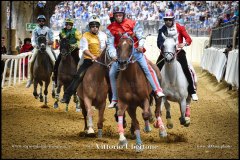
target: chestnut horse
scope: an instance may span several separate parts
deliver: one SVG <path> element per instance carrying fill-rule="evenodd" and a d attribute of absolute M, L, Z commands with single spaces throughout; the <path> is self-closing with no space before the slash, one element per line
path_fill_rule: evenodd
<path fill-rule="evenodd" d="M 82 109 L 82 113 L 84 117 L 85 124 L 85 128 L 84 129 L 86 132 L 87 136 L 94 136 L 95 134 L 93 128 L 93 110 L 92 106 L 95 106 L 96 109 L 98 109 L 98 124 L 97 122 L 98 130 L 98 137 L 100 138 L 102 137 L 103 119 L 106 103 L 107 96 L 109 88 L 107 81 L 108 72 L 109 72 L 110 59 L 106 53 L 106 49 L 104 49 L 100 56 L 93 63 L 86 71 L 82 81 L 79 85 L 77 89 L 77 94 L 80 100 L 80 105 Z"/>
<path fill-rule="evenodd" d="M 119 43 L 117 47 L 117 55 L 119 66 L 120 71 L 117 80 L 118 104 L 118 119 L 122 118 L 122 117 L 126 109 L 132 121 L 132 125 L 135 129 L 136 141 L 136 151 L 139 152 L 143 150 L 142 143 L 140 136 L 140 130 L 139 123 L 136 116 L 136 110 L 139 105 L 143 110 L 142 116 L 145 121 L 145 125 L 150 119 L 151 115 L 150 106 L 150 96 L 152 89 L 142 69 L 138 63 L 133 63 L 137 61 L 132 59 L 134 46 L 133 48 L 134 40 L 126 33 L 120 37 Z M 118 131 L 120 136 L 119 141 L 119 146 L 123 146 L 127 145 L 127 140 L 124 135 L 124 131 L 122 122 L 120 121 L 118 124 Z M 156 102 L 156 106 L 155 115 L 159 117 L 160 110 L 161 98 L 155 98 Z M 159 79 L 160 72 L 156 65 L 154 68 L 155 69 Z M 151 65 L 155 65 L 152 62 Z"/>

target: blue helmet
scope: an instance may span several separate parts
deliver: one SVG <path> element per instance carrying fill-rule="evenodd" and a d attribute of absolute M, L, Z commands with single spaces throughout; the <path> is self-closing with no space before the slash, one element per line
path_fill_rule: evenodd
<path fill-rule="evenodd" d="M 44 19 L 46 22 L 46 17 L 43 15 L 39 15 L 37 18 L 37 20 L 42 19 Z"/>

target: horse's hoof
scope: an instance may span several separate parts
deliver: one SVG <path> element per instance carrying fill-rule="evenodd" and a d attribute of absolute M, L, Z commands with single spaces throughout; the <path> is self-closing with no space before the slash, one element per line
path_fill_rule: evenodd
<path fill-rule="evenodd" d="M 143 151 L 144 149 L 144 148 L 142 144 L 138 144 L 133 147 L 135 148 L 137 153 L 139 153 Z"/>
<path fill-rule="evenodd" d="M 166 125 L 168 129 L 172 129 L 173 128 L 173 124 L 170 118 L 168 118 L 167 121 L 167 125 Z"/>
<path fill-rule="evenodd" d="M 182 117 L 179 118 L 180 122 L 181 125 L 185 125 L 186 123 L 186 122 L 185 118 L 180 118 Z"/>
<path fill-rule="evenodd" d="M 164 131 L 160 131 L 159 134 L 160 138 L 164 138 L 167 137 L 167 133 L 166 130 L 162 130 Z"/>
<path fill-rule="evenodd" d="M 54 104 L 54 109 L 58 108 L 58 103 L 56 101 Z"/>
<path fill-rule="evenodd" d="M 38 99 L 39 96 L 35 96 L 35 99 Z"/>
<path fill-rule="evenodd" d="M 81 108 L 76 108 L 76 112 L 81 112 L 82 111 Z"/>
<path fill-rule="evenodd" d="M 52 92 L 52 98 L 55 98 L 55 94 L 56 93 Z"/>
<path fill-rule="evenodd" d="M 102 138 L 102 129 L 98 129 L 98 138 Z"/>
<path fill-rule="evenodd" d="M 151 132 L 152 128 L 149 126 L 145 126 L 145 128 L 143 129 L 145 133 L 147 133 Z"/>
<path fill-rule="evenodd" d="M 155 122 L 155 118 L 151 116 L 149 119 L 149 123 L 152 124 Z"/>
<path fill-rule="evenodd" d="M 122 147 L 126 147 L 128 143 L 126 138 L 125 140 L 124 138 L 124 140 L 121 141 L 120 139 L 118 146 Z"/>
<path fill-rule="evenodd" d="M 42 98 L 40 98 L 40 102 L 43 102 L 45 100 Z"/>
<path fill-rule="evenodd" d="M 159 128 L 159 125 L 157 121 L 155 121 L 154 125 L 153 123 L 154 128 Z"/>
<path fill-rule="evenodd" d="M 185 117 L 186 123 L 184 125 L 185 127 L 189 127 L 190 123 L 190 117 Z"/>

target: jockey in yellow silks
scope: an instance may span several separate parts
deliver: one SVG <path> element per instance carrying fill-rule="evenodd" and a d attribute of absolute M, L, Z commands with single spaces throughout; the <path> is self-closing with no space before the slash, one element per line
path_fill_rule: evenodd
<path fill-rule="evenodd" d="M 84 74 L 89 67 L 93 64 L 93 60 L 96 60 L 100 55 L 105 48 L 106 46 L 106 34 L 99 30 L 100 25 L 101 25 L 99 17 L 95 15 L 94 15 L 90 17 L 88 26 L 87 26 L 89 31 L 85 32 L 82 37 L 80 41 L 80 48 L 83 52 L 84 59 L 83 63 L 78 69 L 76 75 L 72 81 L 70 85 L 65 91 L 63 97 L 64 98 L 60 101 L 63 103 L 69 103 L 71 95 L 75 93 L 78 86 L 82 80 Z"/>

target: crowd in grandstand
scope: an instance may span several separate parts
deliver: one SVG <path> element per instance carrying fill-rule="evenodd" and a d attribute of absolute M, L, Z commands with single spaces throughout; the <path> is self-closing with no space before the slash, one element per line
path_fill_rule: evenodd
<path fill-rule="evenodd" d="M 122 5 L 126 7 L 126 17 L 142 22 L 147 33 L 156 33 L 162 23 L 164 14 L 166 10 L 170 9 L 174 10 L 175 16 L 175 20 L 184 25 L 190 32 L 197 29 L 200 30 L 209 31 L 212 27 L 232 20 L 236 20 L 239 14 L 238 8 L 239 2 L 237 1 L 64 1 L 55 7 L 55 12 L 51 18 L 50 22 L 52 28 L 56 30 L 60 30 L 64 26 L 64 22 L 65 18 L 70 18 L 70 17 L 75 19 L 75 26 L 81 31 L 86 26 L 89 17 L 93 14 L 99 15 L 103 25 L 104 29 L 107 25 L 111 23 L 112 11 L 114 6 L 118 5 Z"/>

